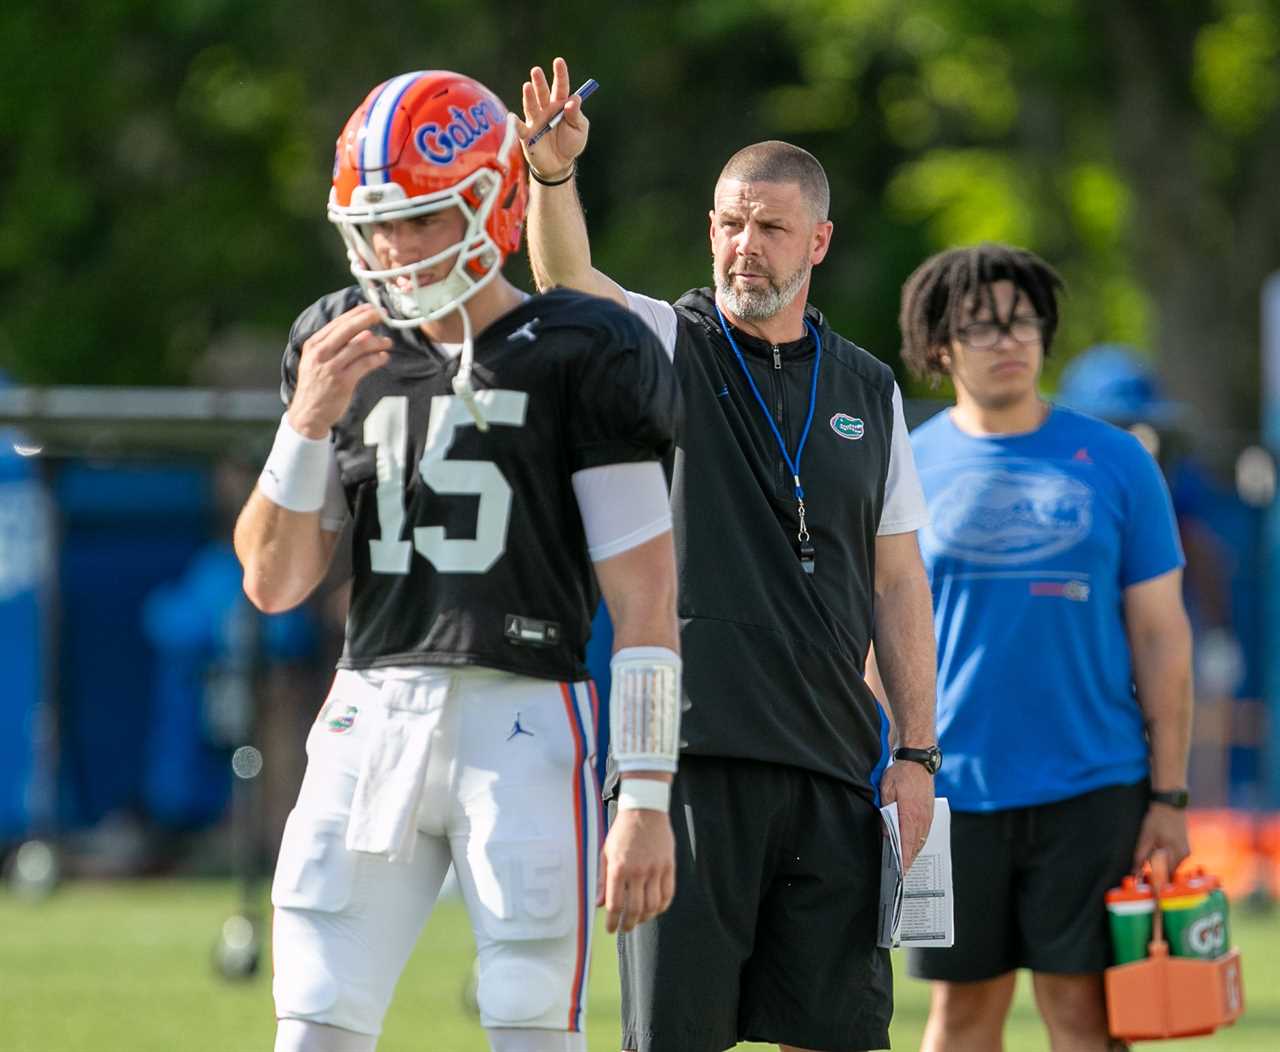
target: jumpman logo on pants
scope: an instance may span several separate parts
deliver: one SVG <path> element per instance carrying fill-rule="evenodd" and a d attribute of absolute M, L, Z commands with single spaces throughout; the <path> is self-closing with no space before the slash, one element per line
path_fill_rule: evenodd
<path fill-rule="evenodd" d="M 509 741 L 518 735 L 535 736 L 533 732 L 526 730 L 521 724 L 519 711 L 517 712 L 513 727 L 506 740 Z"/>

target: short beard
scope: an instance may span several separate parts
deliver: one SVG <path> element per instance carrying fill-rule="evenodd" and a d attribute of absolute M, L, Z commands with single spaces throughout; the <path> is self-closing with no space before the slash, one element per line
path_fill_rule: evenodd
<path fill-rule="evenodd" d="M 722 278 L 713 263 L 713 278 L 720 300 L 734 316 L 743 320 L 755 322 L 768 320 L 790 305 L 794 300 L 807 280 L 811 269 L 810 265 L 803 264 L 779 286 L 771 277 L 766 288 L 749 288 L 741 290 L 735 287 L 730 276 L 726 273 Z"/>

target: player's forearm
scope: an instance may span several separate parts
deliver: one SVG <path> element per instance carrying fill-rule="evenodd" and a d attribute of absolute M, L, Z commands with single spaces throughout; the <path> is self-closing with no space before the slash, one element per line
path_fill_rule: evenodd
<path fill-rule="evenodd" d="M 596 571 L 613 626 L 615 651 L 628 647 L 664 647 L 679 653 L 679 637 L 676 607 L 677 578 L 672 533 L 668 530 L 644 543 L 596 564 Z"/>
<path fill-rule="evenodd" d="M 680 650 L 678 622 L 675 612 L 675 596 L 674 581 L 668 589 L 665 582 L 656 585 L 636 601 L 627 604 L 621 622 L 614 622 L 614 650 L 637 646 L 656 646 L 670 649 L 678 654 Z"/>
<path fill-rule="evenodd" d="M 537 286 L 541 292 L 556 286 L 568 287 L 622 302 L 616 283 L 593 267 L 588 230 L 573 177 L 561 185 L 546 187 L 531 179 L 531 204 L 527 227 L 530 267 Z"/>
<path fill-rule="evenodd" d="M 234 533 L 235 551 L 244 569 L 244 591 L 252 603 L 264 612 L 274 613 L 289 609 L 304 601 L 325 577 L 336 542 L 336 536 L 321 529 L 319 512 L 293 512 L 279 506 L 255 489 L 238 518 Z"/>
<path fill-rule="evenodd" d="M 896 745 L 909 747 L 927 747 L 936 743 L 935 704 L 935 650 L 931 597 L 927 580 L 922 572 L 905 574 L 886 583 L 877 590 L 874 626 L 874 644 L 876 664 L 896 734 Z"/>
<path fill-rule="evenodd" d="M 1191 730 L 1193 698 L 1191 664 L 1191 633 L 1185 615 L 1147 633 L 1132 633 L 1130 641 L 1134 679 L 1138 701 L 1147 727 L 1153 788 L 1158 790 L 1186 787 Z"/>

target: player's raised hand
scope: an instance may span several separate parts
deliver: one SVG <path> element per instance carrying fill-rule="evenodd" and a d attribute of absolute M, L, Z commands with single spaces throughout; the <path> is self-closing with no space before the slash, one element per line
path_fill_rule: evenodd
<path fill-rule="evenodd" d="M 606 909 L 606 927 L 609 932 L 628 931 L 665 911 L 671 903 L 675 888 L 674 839 L 668 814 L 657 810 L 636 809 L 620 811 L 611 826 L 602 850 L 597 893 L 597 905 Z"/>
<path fill-rule="evenodd" d="M 585 149 L 588 136 L 589 122 L 582 111 L 582 100 L 571 92 L 568 67 L 564 59 L 557 56 L 553 63 L 553 79 L 550 86 L 542 67 L 534 67 L 530 73 L 530 80 L 524 83 L 522 94 L 525 122 L 517 126 L 529 165 L 544 179 L 553 181 L 567 174 L 574 161 Z M 543 136 L 532 146 L 528 145 L 530 139 L 563 109 L 564 116 L 559 125 Z"/>
<path fill-rule="evenodd" d="M 332 427 L 343 416 L 350 404 L 355 389 L 361 379 L 390 360 L 391 340 L 370 331 L 380 320 L 380 314 L 372 304 L 363 303 L 339 315 L 311 336 L 302 346 L 296 391 L 287 411 L 290 424 L 299 434 L 312 439 L 327 438 Z"/>

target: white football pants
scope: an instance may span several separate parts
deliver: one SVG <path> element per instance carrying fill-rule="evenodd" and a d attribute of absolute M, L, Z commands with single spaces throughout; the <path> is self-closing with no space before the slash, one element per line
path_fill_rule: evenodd
<path fill-rule="evenodd" d="M 286 825 L 272 891 L 274 992 L 278 1018 L 313 1021 L 363 1034 L 378 1034 L 393 991 L 453 861 L 478 945 L 480 1023 L 487 1028 L 581 1031 L 584 1021 L 597 865 L 603 825 L 595 768 L 597 703 L 591 683 L 563 684 L 488 670 L 427 668 L 340 672 L 307 741 L 308 766 L 296 805 Z"/>

